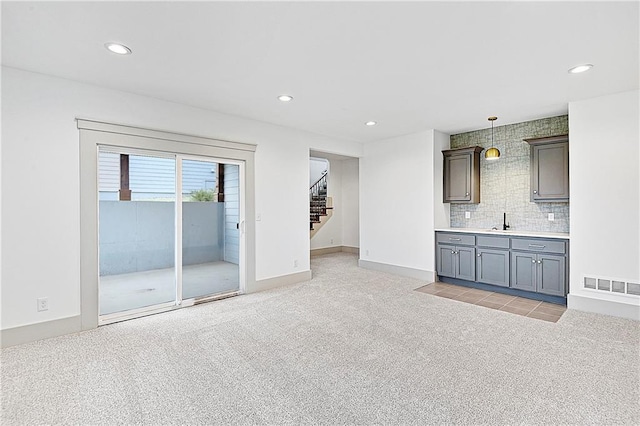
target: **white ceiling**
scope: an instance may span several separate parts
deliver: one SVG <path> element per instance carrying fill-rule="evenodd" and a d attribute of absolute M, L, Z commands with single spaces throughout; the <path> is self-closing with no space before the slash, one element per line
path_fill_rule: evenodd
<path fill-rule="evenodd" d="M 567 113 L 567 102 L 639 88 L 639 3 L 585 2 L 552 3 L 528 2 L 276 2 L 158 2 L 103 3 L 53 2 L 6 2 L 2 2 L 2 64 L 295 128 L 338 138 L 365 142 L 434 128 L 450 134 L 488 127 L 487 116 L 498 115 L 500 125 Z M 102 46 L 107 41 L 119 41 L 134 50 L 131 56 L 115 56 Z M 569 75 L 567 69 L 582 62 L 596 65 L 589 73 Z M 296 98 L 284 104 L 275 98 L 284 92 Z M 378 126 L 363 126 L 368 119 L 378 121 Z"/>

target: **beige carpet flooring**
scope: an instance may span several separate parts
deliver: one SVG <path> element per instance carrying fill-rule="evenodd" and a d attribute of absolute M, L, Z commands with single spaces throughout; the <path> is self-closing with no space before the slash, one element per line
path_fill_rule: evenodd
<path fill-rule="evenodd" d="M 638 322 L 568 310 L 556 324 L 414 291 L 425 282 L 358 268 L 356 256 L 339 253 L 312 258 L 313 281 L 270 291 L 238 297 L 107 326 L 94 330 L 5 349 L 1 351 L 2 425 L 43 424 L 301 424 L 314 425 L 359 424 L 640 424 L 639 330 Z"/>

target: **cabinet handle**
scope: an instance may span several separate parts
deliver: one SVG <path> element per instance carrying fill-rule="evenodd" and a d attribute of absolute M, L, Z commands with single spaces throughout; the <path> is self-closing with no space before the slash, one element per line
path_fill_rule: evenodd
<path fill-rule="evenodd" d="M 531 248 L 536 248 L 543 249 L 547 246 L 544 245 L 534 244 L 529 244 L 530 249 Z"/>
<path fill-rule="evenodd" d="M 542 264 L 542 260 L 538 260 L 537 262 L 538 264 Z"/>
<path fill-rule="evenodd" d="M 483 253 L 479 253 L 478 252 L 477 257 L 481 257 L 481 254 Z"/>
<path fill-rule="evenodd" d="M 469 196 L 469 195 L 468 191 L 465 195 L 465 196 Z"/>
<path fill-rule="evenodd" d="M 450 236 L 449 240 L 452 241 L 461 241 L 461 238 L 451 238 Z"/>
<path fill-rule="evenodd" d="M 455 251 L 451 251 L 451 254 L 455 254 Z"/>
<path fill-rule="evenodd" d="M 536 194 L 537 194 L 537 190 L 534 190 L 533 193 Z"/>
<path fill-rule="evenodd" d="M 536 260 L 534 259 L 532 259 L 532 263 L 535 264 L 536 262 Z"/>

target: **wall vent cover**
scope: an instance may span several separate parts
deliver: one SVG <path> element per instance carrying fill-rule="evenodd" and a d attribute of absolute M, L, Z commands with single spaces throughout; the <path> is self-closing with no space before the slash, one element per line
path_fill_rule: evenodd
<path fill-rule="evenodd" d="M 592 276 L 583 276 L 583 288 L 599 291 L 605 291 L 611 293 L 625 294 L 629 295 L 640 296 L 640 284 L 624 280 Z"/>

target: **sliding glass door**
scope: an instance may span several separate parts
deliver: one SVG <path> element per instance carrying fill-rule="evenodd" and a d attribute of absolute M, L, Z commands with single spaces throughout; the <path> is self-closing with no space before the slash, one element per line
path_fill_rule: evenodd
<path fill-rule="evenodd" d="M 222 294 L 239 290 L 239 253 L 238 234 L 239 222 L 238 165 L 182 158 L 181 162 L 182 188 L 182 299 L 199 298 Z M 210 172 L 210 179 L 206 180 L 203 187 L 201 176 L 203 172 Z"/>
<path fill-rule="evenodd" d="M 151 154 L 140 155 L 105 149 L 99 151 L 98 161 L 99 179 L 99 285 L 100 315 L 104 315 L 175 303 L 175 208 L 176 204 L 175 181 L 175 159 Z"/>
<path fill-rule="evenodd" d="M 240 177 L 241 163 L 198 157 L 186 157 L 174 154 L 126 150 L 103 146 L 98 152 L 99 200 L 99 306 L 100 323 L 105 323 L 193 304 L 200 300 L 236 294 L 240 291 Z"/>

